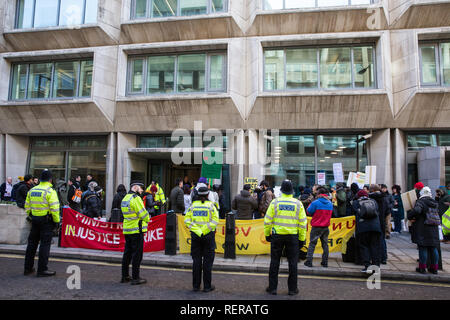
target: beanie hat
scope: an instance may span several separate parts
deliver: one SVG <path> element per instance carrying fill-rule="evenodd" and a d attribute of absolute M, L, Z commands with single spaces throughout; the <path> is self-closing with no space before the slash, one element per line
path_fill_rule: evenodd
<path fill-rule="evenodd" d="M 426 197 L 424 196 L 431 197 L 432 197 L 432 193 L 430 188 L 426 186 L 427 187 L 423 187 L 420 192 L 420 197 Z"/>
<path fill-rule="evenodd" d="M 357 192 L 357 197 L 358 199 L 362 197 L 367 197 L 369 196 L 366 190 L 362 189 Z"/>
<path fill-rule="evenodd" d="M 414 186 L 415 189 L 422 190 L 424 188 L 424 184 L 421 182 L 417 182 Z"/>
<path fill-rule="evenodd" d="M 157 186 L 156 185 L 152 185 L 150 189 L 151 192 L 155 192 L 155 194 L 158 190 Z"/>
<path fill-rule="evenodd" d="M 99 186 L 98 185 L 97 183 L 93 181 L 94 182 L 90 182 L 88 185 L 89 190 L 93 192 L 95 191 L 95 187 Z"/>
<path fill-rule="evenodd" d="M 47 182 L 52 178 L 52 174 L 50 170 L 47 169 L 42 172 L 40 177 L 40 181 Z"/>
<path fill-rule="evenodd" d="M 207 179 L 203 177 L 200 177 L 198 181 L 198 183 L 205 183 L 206 184 L 207 183 Z"/>
<path fill-rule="evenodd" d="M 282 183 L 281 188 L 281 192 L 285 194 L 293 194 L 293 186 L 291 181 L 289 180 L 284 180 Z"/>
<path fill-rule="evenodd" d="M 207 196 L 209 192 L 208 188 L 206 187 L 200 187 L 198 190 L 198 195 L 201 196 Z"/>

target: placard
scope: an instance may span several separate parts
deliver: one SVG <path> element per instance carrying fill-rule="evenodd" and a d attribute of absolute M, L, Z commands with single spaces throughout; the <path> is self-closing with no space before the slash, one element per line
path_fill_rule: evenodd
<path fill-rule="evenodd" d="M 333 168 L 334 180 L 336 183 L 341 182 L 345 182 L 344 179 L 344 177 L 342 163 L 333 163 Z"/>

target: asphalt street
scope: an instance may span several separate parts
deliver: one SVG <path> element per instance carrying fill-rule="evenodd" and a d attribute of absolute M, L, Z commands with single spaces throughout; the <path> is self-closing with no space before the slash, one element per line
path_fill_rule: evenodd
<path fill-rule="evenodd" d="M 141 277 L 146 278 L 149 283 L 139 286 L 119 283 L 121 271 L 120 265 L 92 261 L 61 259 L 50 259 L 49 268 L 57 272 L 56 277 L 44 278 L 38 278 L 34 275 L 28 276 L 23 276 L 23 257 L 19 255 L 0 254 L 0 299 L 25 300 L 47 299 L 104 300 L 114 299 L 147 300 L 161 299 L 166 300 L 272 300 L 281 299 L 310 300 L 323 299 L 338 300 L 345 299 L 366 300 L 370 299 L 375 300 L 415 299 L 419 300 L 432 299 L 450 299 L 450 284 L 429 284 L 409 282 L 382 281 L 380 289 L 368 289 L 365 279 L 333 278 L 306 276 L 299 276 L 299 287 L 300 293 L 296 296 L 287 296 L 287 275 L 280 275 L 278 293 L 275 297 L 264 292 L 268 282 L 267 274 L 224 272 L 213 272 L 213 283 L 216 287 L 215 291 L 208 293 L 199 292 L 195 293 L 191 291 L 192 279 L 191 270 L 163 268 L 145 266 L 141 267 Z M 72 274 L 67 273 L 68 267 L 74 265 L 80 268 L 80 278 L 81 289 L 68 289 L 67 285 L 68 279 Z"/>

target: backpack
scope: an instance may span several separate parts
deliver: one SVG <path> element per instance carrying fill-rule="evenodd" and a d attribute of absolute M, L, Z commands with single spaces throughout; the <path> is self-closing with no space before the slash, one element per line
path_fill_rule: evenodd
<path fill-rule="evenodd" d="M 426 214 L 426 218 L 424 222 L 425 225 L 435 226 L 439 226 L 441 224 L 441 220 L 439 214 L 438 209 L 437 207 L 431 208 L 433 207 L 428 207 Z"/>
<path fill-rule="evenodd" d="M 76 203 L 80 203 L 81 201 L 82 193 L 81 189 L 77 188 L 75 188 L 75 191 L 73 196 L 71 200 Z"/>
<path fill-rule="evenodd" d="M 378 217 L 378 212 L 377 210 L 375 201 L 368 199 L 364 200 L 360 200 L 360 214 L 361 218 L 366 219 L 373 219 L 377 217 Z"/>

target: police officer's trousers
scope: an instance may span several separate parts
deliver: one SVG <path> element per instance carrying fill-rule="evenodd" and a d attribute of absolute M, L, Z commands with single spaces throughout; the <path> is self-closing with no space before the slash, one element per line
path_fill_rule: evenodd
<path fill-rule="evenodd" d="M 274 234 L 271 238 L 271 259 L 269 273 L 269 290 L 273 291 L 277 290 L 280 261 L 282 254 L 283 248 L 285 248 L 288 261 L 289 270 L 288 285 L 288 291 L 294 291 L 298 288 L 297 283 L 298 272 L 299 244 L 298 235 L 280 235 Z"/>
<path fill-rule="evenodd" d="M 123 257 L 122 262 L 122 277 L 124 278 L 129 276 L 129 266 L 132 262 L 132 279 L 136 280 L 140 278 L 140 265 L 142 261 L 143 255 L 144 237 L 144 233 L 138 233 L 134 234 L 125 234 L 125 245 Z"/>
<path fill-rule="evenodd" d="M 200 287 L 203 271 L 203 286 L 205 290 L 211 288 L 212 270 L 215 254 L 215 232 L 211 232 L 201 237 L 191 231 L 191 254 L 193 261 L 193 288 L 200 289 Z"/>
<path fill-rule="evenodd" d="M 50 250 L 53 235 L 53 231 L 55 224 L 50 216 L 32 216 L 32 225 L 30 233 L 28 239 L 28 243 L 25 256 L 25 265 L 24 267 L 25 271 L 32 271 L 34 264 L 34 260 L 39 243 L 40 243 L 39 252 L 38 268 L 37 272 L 39 273 L 47 271 L 47 268 Z"/>

